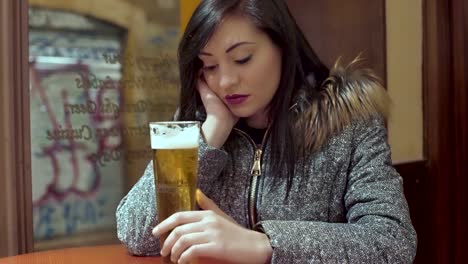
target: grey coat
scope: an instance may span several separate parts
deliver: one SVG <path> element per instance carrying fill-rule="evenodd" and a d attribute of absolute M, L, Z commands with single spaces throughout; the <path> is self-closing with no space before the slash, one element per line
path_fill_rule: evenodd
<path fill-rule="evenodd" d="M 259 171 L 254 168 L 254 162 L 256 146 L 246 134 L 234 128 L 223 148 L 219 149 L 210 148 L 204 141 L 200 139 L 198 187 L 225 212 L 232 217 L 242 226 L 262 231 L 269 237 L 273 250 L 272 263 L 412 263 L 416 252 L 416 234 L 410 220 L 408 208 L 403 192 L 402 179 L 392 166 L 384 121 L 377 106 L 371 113 L 351 114 L 353 118 L 347 123 L 341 120 L 336 129 L 332 129 L 323 142 L 315 143 L 318 148 L 302 160 L 297 160 L 297 168 L 305 169 L 305 177 L 294 177 L 288 199 L 286 199 L 286 180 L 273 184 L 274 175 L 283 172 L 272 171 L 268 165 L 270 139 L 265 142 Z M 118 237 L 131 253 L 137 255 L 158 255 L 160 248 L 158 239 L 151 235 L 152 228 L 157 225 L 157 218 L 153 166 L 150 162 L 143 176 L 120 203 L 117 209 L 117 223 Z M 374 96 L 377 88 L 373 86 L 370 96 Z"/>

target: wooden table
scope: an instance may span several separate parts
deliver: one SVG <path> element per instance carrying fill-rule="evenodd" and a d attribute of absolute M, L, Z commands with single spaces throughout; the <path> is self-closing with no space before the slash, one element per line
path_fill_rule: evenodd
<path fill-rule="evenodd" d="M 15 257 L 0 258 L 0 264 L 59 264 L 63 263 L 68 264 L 107 264 L 105 263 L 114 264 L 154 264 L 163 263 L 161 257 L 138 257 L 129 255 L 123 245 L 110 245 L 108 246 L 99 246 L 87 247 L 71 248 L 39 252 L 14 256 Z M 220 262 L 212 261 L 203 261 L 202 264 L 214 264 Z"/>

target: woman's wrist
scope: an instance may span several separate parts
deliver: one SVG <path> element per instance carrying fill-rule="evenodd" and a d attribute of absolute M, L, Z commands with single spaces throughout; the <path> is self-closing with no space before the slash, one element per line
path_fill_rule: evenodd
<path fill-rule="evenodd" d="M 219 148 L 224 145 L 224 144 L 232 129 L 235 124 L 231 124 L 225 120 L 215 116 L 208 115 L 205 121 L 202 126 L 202 129 L 206 139 L 208 145 L 215 148 Z"/>
<path fill-rule="evenodd" d="M 271 245 L 270 240 L 266 234 L 259 232 L 255 231 L 251 231 L 254 232 L 257 238 L 256 240 L 255 238 L 256 244 L 256 251 L 259 253 L 258 258 L 258 262 L 255 263 L 258 263 L 264 264 L 266 263 L 270 263 L 273 252 L 273 249 Z"/>

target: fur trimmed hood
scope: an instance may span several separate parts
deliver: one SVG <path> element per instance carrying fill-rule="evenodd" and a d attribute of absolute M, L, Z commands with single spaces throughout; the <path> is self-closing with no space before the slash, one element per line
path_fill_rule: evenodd
<path fill-rule="evenodd" d="M 387 120 L 389 116 L 391 101 L 387 92 L 382 86 L 379 78 L 369 69 L 358 67 L 361 65 L 362 59 L 358 57 L 346 66 L 340 65 L 340 60 L 337 61 L 330 71 L 330 76 L 325 80 L 316 93 L 308 102 L 306 107 L 300 107 L 304 110 L 296 122 L 295 129 L 304 129 L 306 142 L 304 147 L 310 151 L 316 151 L 331 137 L 340 132 L 354 121 L 364 121 L 376 116 L 380 116 Z M 313 78 L 308 78 L 309 82 L 313 82 Z"/>

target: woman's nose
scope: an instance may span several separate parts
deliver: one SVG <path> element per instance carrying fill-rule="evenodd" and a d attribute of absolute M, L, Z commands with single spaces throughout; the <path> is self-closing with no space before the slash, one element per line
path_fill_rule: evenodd
<path fill-rule="evenodd" d="M 228 90 L 232 87 L 236 85 L 239 81 L 239 77 L 234 71 L 230 70 L 225 70 L 227 71 L 222 72 L 220 76 L 219 83 L 220 88 L 224 90 Z"/>

